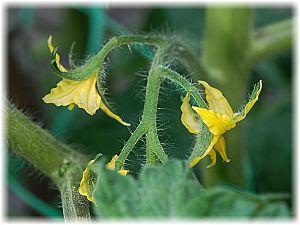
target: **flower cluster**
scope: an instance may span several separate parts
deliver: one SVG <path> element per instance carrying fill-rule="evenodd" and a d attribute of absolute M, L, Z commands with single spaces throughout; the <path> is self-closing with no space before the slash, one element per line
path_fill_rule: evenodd
<path fill-rule="evenodd" d="M 258 99 L 262 88 L 262 81 L 255 85 L 254 89 L 247 104 L 243 108 L 240 112 L 234 113 L 230 105 L 227 100 L 223 95 L 221 91 L 211 86 L 205 81 L 198 82 L 205 88 L 206 100 L 208 104 L 208 108 L 203 108 L 190 105 L 190 95 L 188 91 L 184 98 L 180 108 L 182 112 L 181 120 L 183 125 L 187 128 L 190 133 L 195 134 L 199 134 L 204 126 L 208 127 L 209 132 L 213 135 L 211 141 L 208 146 L 202 154 L 193 158 L 188 166 L 194 167 L 199 161 L 208 155 L 211 159 L 211 163 L 207 166 L 212 168 L 216 163 L 216 153 L 219 153 L 224 161 L 229 162 L 230 160 L 227 155 L 224 136 L 225 132 L 235 127 L 237 123 L 244 119 Z M 127 127 L 131 125 L 122 120 L 119 116 L 113 113 L 106 104 L 97 85 L 99 72 L 101 69 L 97 63 L 84 67 L 84 72 L 79 72 L 83 76 L 75 78 L 71 75 L 71 79 L 67 79 L 68 70 L 60 63 L 60 55 L 57 53 L 52 44 L 52 35 L 48 40 L 48 47 L 52 56 L 51 65 L 55 65 L 54 71 L 59 75 L 63 77 L 61 81 L 43 99 L 45 103 L 52 103 L 58 106 L 68 106 L 69 110 L 73 110 L 76 104 L 80 108 L 84 109 L 89 115 L 94 115 L 99 108 L 110 117 L 116 120 Z M 97 176 L 90 167 L 95 167 L 95 163 L 101 154 L 98 154 L 95 159 L 91 160 L 84 171 L 82 177 L 78 191 L 81 195 L 86 196 L 89 201 L 95 202 L 92 196 Z M 116 162 L 119 156 L 115 155 L 110 162 L 106 164 L 106 168 L 113 171 L 116 171 Z M 171 80 L 173 79 L 185 86 L 194 86 L 191 84 L 186 84 L 182 83 L 182 77 L 174 79 L 177 75 L 168 75 Z M 125 177 L 129 171 L 123 168 L 116 172 Z M 152 111 L 154 102 L 149 109 L 144 111 Z M 150 136 L 155 142 L 155 137 Z M 156 91 L 159 92 L 159 85 Z M 147 134 L 145 130 L 143 134 Z"/>

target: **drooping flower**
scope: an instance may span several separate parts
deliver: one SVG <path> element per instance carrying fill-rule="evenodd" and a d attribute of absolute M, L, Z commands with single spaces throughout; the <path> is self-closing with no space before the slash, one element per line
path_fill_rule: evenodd
<path fill-rule="evenodd" d="M 95 202 L 92 196 L 96 180 L 96 178 L 90 168 L 91 168 L 92 164 L 94 164 L 97 160 L 101 154 L 98 154 L 95 159 L 91 160 L 88 164 L 82 175 L 82 177 L 78 191 L 82 196 L 86 196 L 88 200 L 94 203 L 95 205 Z M 111 161 L 107 163 L 105 167 L 109 170 L 115 171 L 115 164 L 118 159 L 118 155 L 115 155 L 111 160 Z M 123 168 L 117 172 L 122 176 L 126 176 L 129 171 Z"/>
<path fill-rule="evenodd" d="M 223 95 L 222 92 L 215 88 L 211 87 L 208 83 L 204 81 L 200 81 L 200 84 L 205 88 L 206 98 L 208 105 L 208 109 L 193 106 L 194 111 L 200 116 L 203 122 L 207 126 L 209 130 L 213 135 L 212 140 L 207 148 L 203 154 L 196 158 L 190 163 L 190 167 L 195 166 L 200 160 L 209 155 L 212 161 L 208 168 L 214 166 L 216 162 L 216 151 L 220 154 L 224 161 L 229 162 L 228 156 L 227 156 L 225 140 L 223 134 L 227 131 L 235 127 L 237 123 L 244 119 L 258 99 L 260 93 L 262 88 L 262 82 L 260 79 L 259 84 L 255 86 L 248 102 L 241 112 L 234 113 L 230 105 L 227 100 Z M 190 111 L 182 109 L 189 107 L 185 105 L 189 102 L 189 97 L 188 92 L 181 106 L 182 113 L 182 123 L 192 134 L 197 134 L 201 131 L 195 125 L 199 123 L 194 119 L 195 115 Z M 190 129 L 195 127 L 196 129 Z"/>
<path fill-rule="evenodd" d="M 99 108 L 104 112 L 110 117 L 116 120 L 127 127 L 131 125 L 125 122 L 117 115 L 112 112 L 106 105 L 102 100 L 97 88 L 96 81 L 97 83 L 96 73 L 90 76 L 85 80 L 79 81 L 69 80 L 63 78 L 57 85 L 57 87 L 51 89 L 50 93 L 43 97 L 43 101 L 46 103 L 52 103 L 58 106 L 68 106 L 68 110 L 73 110 L 74 106 L 76 105 L 80 108 L 84 109 L 89 115 L 94 115 Z M 58 68 L 61 72 L 67 72 L 67 69 L 61 65 L 60 60 L 60 55 L 56 54 L 55 60 Z M 49 36 L 48 41 L 48 47 L 51 54 L 54 50 L 52 43 L 52 36 Z"/>

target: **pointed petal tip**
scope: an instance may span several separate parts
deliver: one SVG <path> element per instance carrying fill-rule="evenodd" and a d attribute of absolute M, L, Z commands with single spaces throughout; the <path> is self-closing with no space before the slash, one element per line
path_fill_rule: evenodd
<path fill-rule="evenodd" d="M 215 166 L 216 165 L 212 163 L 207 166 L 205 167 L 208 169 L 209 169 Z"/>
<path fill-rule="evenodd" d="M 131 124 L 123 121 L 120 123 L 125 126 L 129 126 L 127 127 L 131 126 Z"/>

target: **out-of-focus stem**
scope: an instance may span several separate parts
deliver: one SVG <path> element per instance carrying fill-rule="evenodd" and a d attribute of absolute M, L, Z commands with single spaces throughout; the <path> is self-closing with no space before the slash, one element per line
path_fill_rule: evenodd
<path fill-rule="evenodd" d="M 7 125 L 7 133 L 9 149 L 13 151 L 24 158 L 51 179 L 59 188 L 61 194 L 64 217 L 66 221 L 83 221 L 90 220 L 89 210 L 87 200 L 77 192 L 82 172 L 88 161 L 84 156 L 56 139 L 50 134 L 32 121 L 15 107 L 10 103 L 6 101 L 5 104 L 5 110 Z"/>
<path fill-rule="evenodd" d="M 252 37 L 250 53 L 250 60 L 254 63 L 259 60 L 272 56 L 291 48 L 293 39 L 292 37 L 293 33 L 293 23 L 292 19 L 288 19 L 283 21 L 275 23 L 259 29 L 253 33 Z"/>
<path fill-rule="evenodd" d="M 202 62 L 206 70 L 212 79 L 211 84 L 221 90 L 229 101 L 233 109 L 239 109 L 243 102 L 246 90 L 249 73 L 250 64 L 249 57 L 249 52 L 251 45 L 251 38 L 253 23 L 252 11 L 248 8 L 212 7 L 211 7 L 207 9 L 206 22 L 206 29 Z M 242 157 L 241 141 L 238 134 L 241 130 L 239 126 L 226 134 L 226 141 L 229 156 L 231 160 L 230 164 L 217 163 L 215 167 L 208 169 L 204 167 L 202 173 L 204 186 L 208 187 L 216 184 L 226 182 L 240 186 L 245 186 L 245 181 Z"/>

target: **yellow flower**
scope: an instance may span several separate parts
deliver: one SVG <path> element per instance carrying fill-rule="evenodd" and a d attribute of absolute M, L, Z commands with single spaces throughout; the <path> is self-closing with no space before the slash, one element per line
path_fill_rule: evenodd
<path fill-rule="evenodd" d="M 88 164 L 85 170 L 84 170 L 80 184 L 80 188 L 79 186 L 78 191 L 82 196 L 86 196 L 88 200 L 94 203 L 95 203 L 93 198 L 91 194 L 91 191 L 89 191 L 89 187 L 90 171 L 90 167 L 95 161 L 96 160 L 91 160 Z M 95 184 L 92 181 L 92 188 L 93 188 Z"/>
<path fill-rule="evenodd" d="M 222 92 L 215 88 L 211 87 L 208 83 L 204 81 L 200 81 L 200 84 L 205 88 L 206 98 L 210 109 L 201 108 L 197 107 L 192 107 L 197 113 L 201 117 L 202 121 L 206 124 L 209 130 L 213 135 L 212 140 L 205 152 L 201 156 L 197 157 L 190 163 L 190 167 L 195 166 L 200 160 L 209 155 L 212 161 L 208 168 L 214 166 L 216 162 L 216 151 L 220 154 L 224 161 L 229 162 L 228 156 L 227 156 L 225 140 L 223 134 L 227 131 L 235 127 L 237 122 L 239 122 L 244 119 L 255 103 L 257 101 L 262 88 L 262 82 L 260 79 L 259 85 L 255 87 L 254 91 L 251 96 L 250 101 L 246 105 L 242 111 L 238 113 L 234 113 L 230 105 L 226 99 L 223 95 Z M 197 123 L 194 119 L 190 119 L 195 116 L 191 111 L 183 111 L 182 117 L 184 117 L 184 121 L 182 118 L 182 122 L 190 132 L 196 134 L 200 132 L 200 129 L 191 129 L 191 127 L 197 126 L 193 123 Z M 181 108 L 185 107 L 183 105 L 190 101 L 188 93 L 185 98 L 181 107 Z M 183 122 L 189 120 L 189 123 Z"/>
<path fill-rule="evenodd" d="M 182 113 L 181 120 L 183 124 L 188 130 L 189 132 L 194 134 L 198 134 L 201 128 L 200 123 L 198 123 L 197 119 L 189 103 L 190 99 L 189 93 L 187 91 L 187 93 L 180 108 L 181 108 Z"/>
<path fill-rule="evenodd" d="M 106 164 L 106 168 L 113 171 L 115 170 L 115 164 L 118 159 L 118 155 L 117 155 L 113 156 L 113 157 L 110 162 Z M 128 170 L 126 170 L 123 168 L 117 172 L 119 173 L 119 174 L 123 176 L 126 176 L 128 172 Z"/>
<path fill-rule="evenodd" d="M 52 103 L 58 106 L 68 106 L 68 110 L 72 110 L 76 104 L 80 108 L 84 109 L 89 115 L 94 115 L 99 108 L 104 112 L 110 117 L 116 120 L 127 127 L 131 125 L 125 122 L 117 115 L 112 112 L 105 104 L 101 99 L 101 97 L 97 89 L 96 80 L 96 74 L 92 74 L 88 79 L 81 81 L 75 81 L 66 79 L 62 79 L 55 88 L 51 89 L 50 93 L 46 95 L 42 100 L 46 103 Z M 60 64 L 60 55 L 56 54 L 55 60 L 58 68 L 61 72 L 67 72 L 66 68 Z M 51 54 L 54 50 L 52 43 L 52 36 L 49 36 L 48 43 L 48 47 Z"/>
<path fill-rule="evenodd" d="M 80 195 L 88 197 L 87 198 L 87 199 L 95 204 L 95 202 L 92 196 L 95 184 L 92 178 L 90 168 L 93 163 L 97 160 L 98 156 L 97 155 L 95 159 L 90 161 L 87 166 L 83 173 L 79 188 L 78 189 L 78 193 L 79 191 Z M 115 164 L 118 159 L 118 157 L 116 154 L 111 160 L 109 163 L 107 163 L 105 167 L 110 170 L 114 171 L 115 169 Z M 126 176 L 129 171 L 123 168 L 117 172 L 119 173 L 119 174 L 123 176 Z"/>

